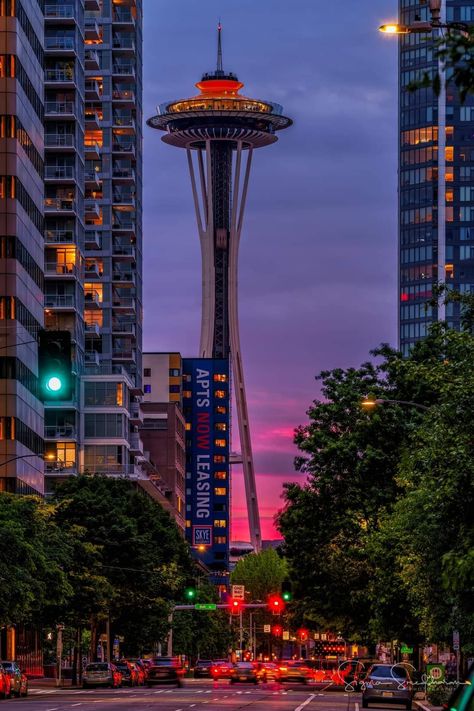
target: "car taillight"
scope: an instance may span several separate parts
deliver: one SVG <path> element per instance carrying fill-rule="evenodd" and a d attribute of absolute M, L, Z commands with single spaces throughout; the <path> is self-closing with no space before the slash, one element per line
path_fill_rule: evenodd
<path fill-rule="evenodd" d="M 287 671 L 287 667 L 279 667 L 279 670 L 282 671 Z"/>

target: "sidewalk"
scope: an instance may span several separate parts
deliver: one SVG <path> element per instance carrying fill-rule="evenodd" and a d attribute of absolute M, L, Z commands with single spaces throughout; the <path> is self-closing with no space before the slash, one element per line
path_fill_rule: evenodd
<path fill-rule="evenodd" d="M 28 683 L 30 688 L 56 688 L 57 684 L 57 679 L 44 677 L 42 678 L 35 678 L 29 679 Z M 72 683 L 71 679 L 61 679 L 61 688 L 68 688 L 72 687 Z"/>
<path fill-rule="evenodd" d="M 419 710 L 420 711 L 442 711 L 443 707 L 439 706 L 435 706 L 431 705 L 428 701 L 424 700 L 422 701 L 418 700 L 414 700 L 413 703 Z"/>

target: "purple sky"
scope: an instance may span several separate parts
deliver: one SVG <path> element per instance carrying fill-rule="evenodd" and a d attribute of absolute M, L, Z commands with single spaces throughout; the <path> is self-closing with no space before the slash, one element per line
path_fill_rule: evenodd
<path fill-rule="evenodd" d="M 397 42 L 377 33 L 377 25 L 396 16 L 396 0 L 185 0 L 179 3 L 144 0 L 144 114 L 147 119 L 163 101 L 191 96 L 202 73 L 215 68 L 215 29 L 219 16 L 223 24 L 224 69 L 235 72 L 245 84 L 244 94 L 281 103 L 295 125 L 280 134 L 278 144 L 256 151 L 240 254 L 240 323 L 264 539 L 275 535 L 272 518 L 281 505 L 282 482 L 301 479 L 293 467 L 292 429 L 307 420 L 306 411 L 319 391 L 314 377 L 321 369 L 356 366 L 367 358 L 368 350 L 383 341 L 396 342 Z M 200 320 L 200 254 L 185 152 L 162 144 L 159 133 L 144 126 L 144 259 L 145 349 L 197 354 Z M 241 476 L 236 474 L 233 481 L 233 539 L 248 538 Z"/>

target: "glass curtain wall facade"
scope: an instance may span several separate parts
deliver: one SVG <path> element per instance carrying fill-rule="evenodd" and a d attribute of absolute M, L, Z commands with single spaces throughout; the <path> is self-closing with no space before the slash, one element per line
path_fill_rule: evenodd
<path fill-rule="evenodd" d="M 16 493 L 43 493 L 43 406 L 38 397 L 38 364 L 37 345 L 38 331 L 43 325 L 43 206 L 44 201 L 43 178 L 44 149 L 43 132 L 43 21 L 42 3 L 36 0 L 0 0 L 0 489 Z"/>
<path fill-rule="evenodd" d="M 429 324 L 437 320 L 446 320 L 453 328 L 460 328 L 459 304 L 440 305 L 434 308 L 426 304 L 433 295 L 433 285 L 439 282 L 462 292 L 474 291 L 474 190 L 472 186 L 474 177 L 474 98 L 469 98 L 462 106 L 453 86 L 449 82 L 438 98 L 431 89 L 421 89 L 411 93 L 407 88 L 410 83 L 422 77 L 425 72 L 436 72 L 438 68 L 431 35 L 413 33 L 401 36 L 399 42 L 399 123 L 400 133 L 399 156 L 399 341 L 402 352 L 406 355 L 415 342 L 426 335 Z M 474 22 L 474 3 L 461 0 L 442 0 L 441 22 Z M 401 24 L 408 25 L 417 20 L 426 21 L 430 19 L 428 6 L 418 0 L 400 0 L 399 15 Z"/>

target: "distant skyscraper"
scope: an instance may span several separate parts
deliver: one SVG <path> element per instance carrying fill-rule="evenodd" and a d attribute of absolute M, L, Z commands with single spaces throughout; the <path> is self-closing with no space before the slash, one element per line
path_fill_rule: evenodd
<path fill-rule="evenodd" d="M 438 70 L 433 41 L 423 34 L 414 33 L 400 36 L 399 53 L 400 80 L 399 107 L 400 144 L 399 152 L 399 340 L 402 351 L 407 354 L 414 343 L 425 335 L 429 324 L 437 320 L 445 320 L 456 329 L 460 326 L 459 304 L 440 305 L 436 308 L 425 306 L 437 281 L 462 292 L 474 291 L 474 129 L 474 98 L 470 97 L 462 106 L 452 84 L 448 84 L 437 97 L 431 89 L 423 89 L 413 92 L 407 90 L 407 85 L 427 72 Z M 474 3 L 457 0 L 442 0 L 441 22 L 459 22 L 470 23 L 474 21 Z M 400 24 L 409 25 L 417 20 L 428 21 L 430 17 L 427 3 L 416 0 L 399 0 Z"/>
<path fill-rule="evenodd" d="M 202 313 L 199 358 L 227 359 L 231 362 L 242 455 L 240 460 L 243 466 L 251 540 L 256 550 L 261 548 L 261 535 L 254 467 L 241 352 L 238 315 L 238 252 L 251 166 L 254 149 L 269 145 L 277 141 L 276 132 L 291 125 L 291 120 L 283 116 L 281 107 L 267 101 L 251 99 L 240 94 L 243 85 L 233 73 L 223 71 L 221 43 L 221 27 L 219 24 L 217 66 L 214 72 L 206 73 L 196 85 L 200 92 L 199 96 L 160 105 L 158 115 L 148 120 L 149 126 L 167 132 L 162 141 L 170 145 L 186 149 L 202 252 Z"/>
<path fill-rule="evenodd" d="M 32 0 L 0 0 L 0 273 L 0 489 L 18 493 L 43 493 L 43 406 L 39 398 L 37 379 L 38 363 L 36 340 L 38 331 L 43 325 L 43 269 L 44 255 L 43 232 L 43 113 L 43 22 L 42 3 Z"/>

